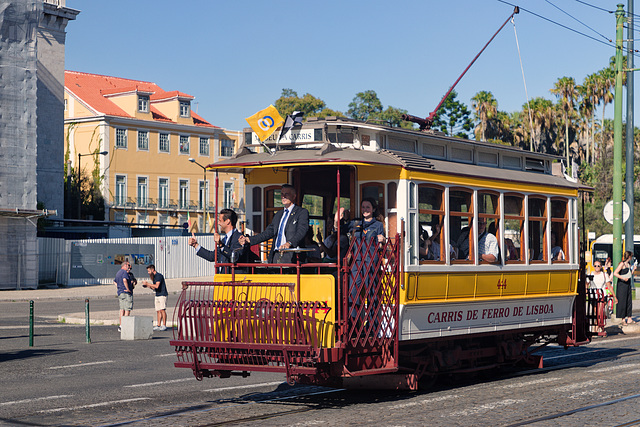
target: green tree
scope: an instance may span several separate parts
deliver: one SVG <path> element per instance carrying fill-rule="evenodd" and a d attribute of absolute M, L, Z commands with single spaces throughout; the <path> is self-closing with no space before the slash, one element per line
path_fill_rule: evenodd
<path fill-rule="evenodd" d="M 455 136 L 467 139 L 469 138 L 469 133 L 473 128 L 473 123 L 470 117 L 470 112 L 467 106 L 463 103 L 457 100 L 457 93 L 454 89 L 447 97 L 441 107 L 437 110 L 432 127 L 433 129 L 437 129 L 450 136 Z"/>
<path fill-rule="evenodd" d="M 402 120 L 402 115 L 407 113 L 407 110 L 396 108 L 391 106 L 387 106 L 385 110 L 375 115 L 374 116 L 384 124 L 393 127 L 400 127 L 408 129 L 413 129 L 415 128 L 413 123 Z"/>
<path fill-rule="evenodd" d="M 371 90 L 357 93 L 350 104 L 347 113 L 348 116 L 356 120 L 366 121 L 370 118 L 378 118 L 378 114 L 382 112 L 383 108 L 382 104 L 375 91 Z"/>
<path fill-rule="evenodd" d="M 549 91 L 557 96 L 556 97 L 560 98 L 560 102 L 563 113 L 565 128 L 565 149 L 567 164 L 567 169 L 571 169 L 570 146 L 569 140 L 570 136 L 569 133 L 570 121 L 574 111 L 574 107 L 578 94 L 576 87 L 576 83 L 574 78 L 565 76 L 561 78 L 554 84 L 554 88 Z"/>
<path fill-rule="evenodd" d="M 541 97 L 536 97 L 523 105 L 524 114 L 532 118 L 526 122 L 529 126 L 529 132 L 531 137 L 532 151 L 541 152 L 551 152 L 551 145 L 547 135 L 554 122 L 555 114 L 552 101 Z"/>
<path fill-rule="evenodd" d="M 604 145 L 605 136 L 604 132 L 605 112 L 606 106 L 614 101 L 614 96 L 611 90 L 615 85 L 615 72 L 613 67 L 609 66 L 599 71 L 596 78 L 597 82 L 597 92 L 598 104 L 602 103 L 602 120 L 601 137 L 600 141 L 601 145 Z"/>
<path fill-rule="evenodd" d="M 296 91 L 284 88 L 281 95 L 275 102 L 275 106 L 279 113 L 283 116 L 293 113 L 295 111 L 301 111 L 305 117 L 315 116 L 323 110 L 326 106 L 325 102 L 308 93 L 301 97 L 299 97 Z"/>
<path fill-rule="evenodd" d="M 486 132 L 489 121 L 495 118 L 497 111 L 497 101 L 491 92 L 485 91 L 480 91 L 471 98 L 472 103 L 472 107 L 475 111 L 476 120 L 480 121 L 480 141 L 486 141 Z"/>

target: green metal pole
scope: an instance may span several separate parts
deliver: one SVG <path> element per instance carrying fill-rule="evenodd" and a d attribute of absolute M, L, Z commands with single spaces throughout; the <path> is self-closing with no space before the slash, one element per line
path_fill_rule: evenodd
<path fill-rule="evenodd" d="M 90 314 L 89 303 L 89 299 L 85 299 L 85 327 L 86 339 L 86 343 L 91 343 L 90 332 Z"/>
<path fill-rule="evenodd" d="M 33 347 L 34 345 L 34 302 L 32 299 L 30 302 L 29 329 L 29 347 Z"/>
<path fill-rule="evenodd" d="M 622 134 L 623 130 L 622 121 L 622 115 L 623 95 L 622 91 L 623 63 L 623 34 L 624 12 L 622 4 L 618 4 L 616 12 L 616 45 L 615 68 L 614 120 L 614 160 L 613 183 L 613 263 L 612 268 L 616 269 L 622 258 L 622 242 L 621 238 L 622 234 Z M 617 290 L 617 279 L 614 278 L 614 290 Z"/>
<path fill-rule="evenodd" d="M 627 71 L 626 76 L 627 109 L 626 114 L 626 134 L 625 139 L 626 151 L 625 158 L 626 162 L 625 193 L 625 199 L 630 209 L 630 213 L 629 218 L 625 224 L 625 250 L 634 253 L 634 71 Z M 628 0 L 627 39 L 627 69 L 633 69 L 634 65 L 634 40 L 635 35 L 634 30 L 634 0 Z"/>

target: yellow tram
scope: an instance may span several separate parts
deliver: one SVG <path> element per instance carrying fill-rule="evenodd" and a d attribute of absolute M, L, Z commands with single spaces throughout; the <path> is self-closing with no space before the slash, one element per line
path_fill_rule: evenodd
<path fill-rule="evenodd" d="M 209 171 L 242 172 L 246 185 L 247 232 L 262 232 L 280 208 L 280 186 L 287 182 L 297 189 L 298 203 L 309 211 L 310 227 L 326 236 L 338 207 L 346 208 L 357 218 L 361 201 L 366 198 L 377 200 L 387 237 L 368 267 L 371 276 L 358 281 L 353 276 L 358 251 L 367 250 L 353 239 L 344 258 L 324 263 L 299 261 L 288 265 L 266 264 L 264 254 L 269 249 L 262 243 L 260 264 L 234 264 L 231 274 L 217 274 L 214 283 L 187 283 L 176 309 L 178 327 L 172 342 L 179 356 L 175 366 L 192 368 L 197 378 L 267 371 L 286 373 L 288 380 L 329 385 L 377 374 L 376 381 L 415 389 L 419 381 L 444 373 L 458 373 L 523 362 L 542 366 L 535 350 L 547 344 L 578 345 L 588 341 L 584 286 L 579 286 L 579 248 L 577 198 L 582 186 L 563 175 L 554 156 L 523 151 L 512 147 L 447 137 L 437 132 L 416 131 L 338 118 L 308 119 L 301 128 L 265 142 L 273 152 L 267 152 L 250 129 L 245 130 L 243 147 L 234 157 L 209 165 Z"/>

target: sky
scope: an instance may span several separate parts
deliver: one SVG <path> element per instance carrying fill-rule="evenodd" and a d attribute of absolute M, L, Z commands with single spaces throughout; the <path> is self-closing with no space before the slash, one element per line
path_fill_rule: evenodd
<path fill-rule="evenodd" d="M 508 22 L 457 85 L 458 99 L 471 109 L 471 98 L 479 91 L 490 91 L 498 102 L 498 109 L 507 112 L 519 111 L 526 102 L 525 81 L 529 98 L 540 97 L 557 100 L 550 90 L 558 79 L 564 76 L 573 77 L 580 85 L 586 76 L 607 66 L 610 57 L 615 55 L 615 16 L 612 12 L 620 0 L 511 0 L 506 3 L 498 0 L 421 1 L 337 0 L 314 1 L 262 0 L 184 0 L 179 2 L 164 0 L 67 0 L 66 6 L 81 11 L 75 20 L 67 24 L 65 69 L 154 82 L 167 91 L 177 90 L 195 96 L 191 107 L 208 122 L 224 128 L 238 130 L 248 126 L 245 118 L 275 102 L 284 88 L 293 89 L 300 96 L 309 93 L 325 102 L 328 108 L 345 112 L 358 91 L 374 90 L 385 108 L 391 106 L 407 110 L 409 114 L 424 117 L 434 110 L 449 88 L 513 11 L 512 3 L 522 8 L 514 20 L 524 72 L 524 82 L 513 23 Z M 613 118 L 613 103 L 605 109 L 606 117 Z M 640 115 L 635 113 L 635 125 L 640 127 Z M 640 56 L 636 56 L 635 65 L 640 66 Z M 640 23 L 635 23 L 637 35 Z"/>

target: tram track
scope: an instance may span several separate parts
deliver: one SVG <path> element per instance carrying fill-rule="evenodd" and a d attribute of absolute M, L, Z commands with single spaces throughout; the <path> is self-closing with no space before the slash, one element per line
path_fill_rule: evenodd
<path fill-rule="evenodd" d="M 629 400 L 640 398 L 640 393 L 631 395 L 595 404 L 585 406 L 566 411 L 560 412 L 542 417 L 535 418 L 513 424 L 509 424 L 503 427 L 516 427 L 523 426 L 545 421 L 558 420 L 564 417 L 587 411 L 593 410 Z M 629 426 L 636 425 L 640 420 L 634 420 L 619 426 Z"/>
<path fill-rule="evenodd" d="M 343 392 L 348 390 L 323 388 L 319 391 L 317 386 L 300 387 L 299 392 L 291 393 L 287 395 L 255 400 L 240 399 L 235 402 L 219 406 L 213 406 L 191 410 L 179 410 L 168 415 L 166 409 L 160 414 L 147 416 L 142 418 L 110 424 L 103 424 L 102 427 L 111 427 L 127 425 L 142 425 L 164 420 L 184 420 L 190 417 L 196 417 L 200 414 L 214 413 L 224 411 L 232 411 L 249 405 L 270 404 L 295 399 L 301 399 Z M 336 405 L 319 399 L 312 402 L 294 402 L 302 407 L 254 415 L 234 417 L 229 419 L 208 423 L 195 423 L 200 426 L 222 426 L 250 422 L 265 421 L 286 416 L 310 412 Z M 500 376 L 499 380 L 504 380 L 526 376 L 538 373 L 551 372 L 569 368 L 595 364 L 620 359 L 626 359 L 640 356 L 640 351 L 633 351 L 628 353 L 595 358 L 556 365 L 544 368 L 516 372 Z M 574 414 L 599 408 L 605 406 L 632 399 L 640 398 L 640 394 L 635 394 L 600 403 L 581 407 L 528 420 L 506 426 L 513 427 L 531 424 L 538 422 L 559 419 Z M 594 349 L 590 354 L 616 350 L 611 348 Z M 450 387 L 441 388 L 437 387 L 425 393 L 444 391 Z M 351 403 L 347 401 L 341 405 L 348 405 Z M 575 358 L 582 355 L 574 355 Z"/>

